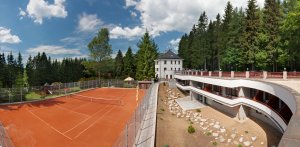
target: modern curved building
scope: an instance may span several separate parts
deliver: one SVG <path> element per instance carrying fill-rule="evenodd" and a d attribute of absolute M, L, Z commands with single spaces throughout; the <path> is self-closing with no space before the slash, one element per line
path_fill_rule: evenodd
<path fill-rule="evenodd" d="M 257 72 L 227 72 L 229 73 L 221 72 L 209 72 L 187 71 L 183 71 L 175 75 L 176 83 L 177 87 L 182 90 L 188 91 L 192 99 L 196 99 L 201 102 L 238 119 L 242 121 L 243 120 L 250 116 L 259 119 L 275 128 L 284 134 L 280 142 L 279 146 L 300 146 L 300 112 L 299 114 L 300 106 L 300 96 L 298 92 L 288 87 L 271 82 L 273 80 L 267 80 L 268 78 L 277 79 L 274 81 L 282 81 L 292 77 L 290 73 L 286 72 L 277 73 Z"/>

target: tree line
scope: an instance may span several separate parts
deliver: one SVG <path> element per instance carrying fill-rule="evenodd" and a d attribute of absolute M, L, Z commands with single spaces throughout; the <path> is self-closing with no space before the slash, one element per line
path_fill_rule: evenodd
<path fill-rule="evenodd" d="M 61 61 L 55 60 L 51 60 L 51 58 L 47 57 L 46 53 L 39 53 L 33 57 L 29 56 L 28 60 L 25 67 L 24 66 L 22 60 L 22 56 L 20 52 L 16 59 L 13 55 L 11 51 L 6 58 L 4 53 L 0 54 L 0 88 L 24 87 L 25 86 L 38 86 L 43 85 L 47 83 L 50 84 L 54 82 L 70 82 L 77 81 L 81 78 L 90 76 L 84 73 L 85 67 L 80 63 L 87 60 L 82 58 L 79 59 L 65 58 Z"/>
<path fill-rule="evenodd" d="M 51 59 L 51 57 L 46 55 L 46 53 L 39 53 L 33 57 L 30 55 L 24 68 L 21 52 L 18 55 L 16 59 L 11 51 L 6 57 L 4 53 L 0 54 L 0 88 L 24 87 L 27 86 L 40 86 L 46 84 L 51 84 L 55 82 L 67 83 L 68 82 L 75 82 L 81 80 L 85 80 L 99 78 L 112 78 L 123 79 L 129 76 L 138 80 L 149 80 L 154 77 L 155 73 L 154 68 L 154 61 L 157 57 L 158 53 L 157 52 L 158 48 L 153 39 L 152 39 L 147 31 L 137 44 L 139 49 L 135 55 L 129 46 L 126 53 L 123 57 L 123 53 L 119 50 L 115 59 L 111 58 L 112 51 L 111 46 L 109 43 L 109 32 L 107 28 L 102 28 L 96 36 L 91 41 L 88 45 L 88 48 L 90 52 L 90 59 L 80 58 L 65 58 L 61 61 Z"/>
<path fill-rule="evenodd" d="M 145 33 L 142 37 L 137 44 L 138 50 L 136 54 L 133 53 L 131 47 L 128 47 L 126 54 L 125 53 L 124 57 L 120 49 L 115 58 L 116 59 L 112 59 L 111 56 L 112 51 L 111 46 L 109 43 L 109 32 L 107 28 L 102 28 L 99 32 L 97 36 L 96 35 L 88 45 L 88 50 L 89 48 L 91 60 L 83 63 L 90 73 L 98 74 L 98 75 L 103 77 L 112 76 L 116 78 L 123 79 L 129 76 L 138 80 L 149 80 L 155 77 L 155 65 L 154 61 L 158 55 L 158 47 L 147 31 Z"/>
<path fill-rule="evenodd" d="M 205 11 L 201 13 L 197 24 L 193 26 L 189 34 L 184 34 L 180 39 L 178 52 L 180 57 L 184 59 L 183 64 L 184 68 L 208 70 L 224 70 L 228 71 L 233 70 L 256 70 L 281 71 L 285 68 L 288 70 L 297 70 L 300 64 L 300 60 L 298 60 L 300 56 L 300 52 L 299 48 L 300 44 L 300 1 L 294 0 L 285 0 L 281 2 L 280 0 L 266 0 L 263 8 L 259 8 L 255 0 L 249 0 L 246 9 L 240 8 L 234 8 L 230 2 L 228 2 L 225 8 L 223 17 L 219 13 L 214 20 L 208 20 L 207 16 Z"/>

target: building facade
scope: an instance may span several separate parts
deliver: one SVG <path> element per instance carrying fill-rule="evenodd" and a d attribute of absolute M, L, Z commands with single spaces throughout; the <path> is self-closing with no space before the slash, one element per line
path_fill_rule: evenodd
<path fill-rule="evenodd" d="M 174 77 L 175 73 L 182 70 L 183 59 L 182 59 L 177 55 L 170 50 L 167 51 L 167 52 L 159 56 L 155 61 L 155 69 L 156 77 L 158 77 L 160 79 L 174 79 Z"/>
<path fill-rule="evenodd" d="M 269 80 L 257 80 L 257 77 L 252 78 L 248 76 L 248 78 L 244 78 L 248 74 L 244 72 L 243 77 L 238 73 L 234 76 L 236 74 L 231 72 L 231 77 L 227 74 L 220 72 L 217 74 L 205 72 L 183 71 L 179 73 L 175 74 L 176 86 L 180 89 L 189 92 L 191 98 L 197 100 L 202 103 L 210 106 L 228 115 L 236 118 L 241 121 L 245 120 L 247 118 L 253 118 L 258 119 L 272 126 L 283 134 L 279 144 L 280 147 L 299 146 L 300 142 L 299 125 L 299 117 L 300 113 L 299 109 L 300 100 L 299 102 L 300 95 L 297 91 L 277 83 L 280 81 L 286 85 L 290 85 L 296 89 L 300 89 L 293 82 L 294 79 L 290 81 L 282 79 L 285 76 L 280 76 L 281 78 L 275 77 L 273 82 L 271 76 Z M 290 75 L 283 72 L 282 75 Z M 267 75 L 271 75 L 271 73 Z"/>

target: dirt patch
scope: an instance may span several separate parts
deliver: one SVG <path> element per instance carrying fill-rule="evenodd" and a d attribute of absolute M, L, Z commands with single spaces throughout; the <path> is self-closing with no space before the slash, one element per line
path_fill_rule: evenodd
<path fill-rule="evenodd" d="M 208 106 L 197 110 L 188 111 L 184 112 L 179 110 L 177 104 L 174 99 L 186 96 L 178 89 L 170 89 L 166 84 L 161 84 L 159 87 L 157 114 L 156 143 L 156 147 L 161 147 L 168 146 L 172 147 L 179 146 L 187 146 L 191 147 L 198 146 L 224 146 L 235 147 L 239 145 L 244 146 L 265 147 L 267 146 L 278 145 L 282 134 L 272 127 L 254 118 L 248 119 L 244 122 L 240 122 L 235 118 L 229 116 Z M 189 134 L 188 129 L 189 124 L 195 128 L 195 133 Z"/>
<path fill-rule="evenodd" d="M 201 129 L 197 126 L 193 124 L 192 125 L 195 129 L 195 133 L 191 134 L 188 133 L 188 127 L 190 124 L 190 122 L 184 119 L 180 119 L 176 117 L 176 115 L 171 114 L 168 109 L 168 107 L 165 103 L 168 99 L 166 91 L 167 91 L 168 87 L 161 84 L 159 87 L 158 104 L 157 117 L 156 138 L 156 146 L 159 147 L 169 146 L 172 147 L 180 146 L 185 147 L 190 146 L 188 147 L 199 146 L 206 146 L 214 139 L 210 137 L 203 134 L 204 133 L 198 129 Z M 180 97 L 183 97 L 184 95 L 182 92 L 177 89 L 172 89 L 172 92 L 180 93 Z"/>

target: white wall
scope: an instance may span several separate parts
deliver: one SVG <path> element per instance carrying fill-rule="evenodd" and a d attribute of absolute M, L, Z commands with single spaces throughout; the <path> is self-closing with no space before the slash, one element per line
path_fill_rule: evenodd
<path fill-rule="evenodd" d="M 166 75 L 168 75 L 169 80 L 171 74 L 173 79 L 174 78 L 175 72 L 176 71 L 182 70 L 183 60 L 181 59 L 157 59 L 159 60 L 155 60 L 155 72 L 157 76 L 158 74 L 158 78 L 166 78 Z M 166 65 L 165 63 L 164 65 L 164 61 L 167 61 Z M 164 68 L 167 68 L 166 72 L 165 70 L 164 72 Z M 171 63 L 172 60 L 172 65 Z M 175 63 L 176 60 L 176 65 Z M 180 65 L 179 63 L 180 61 Z"/>

